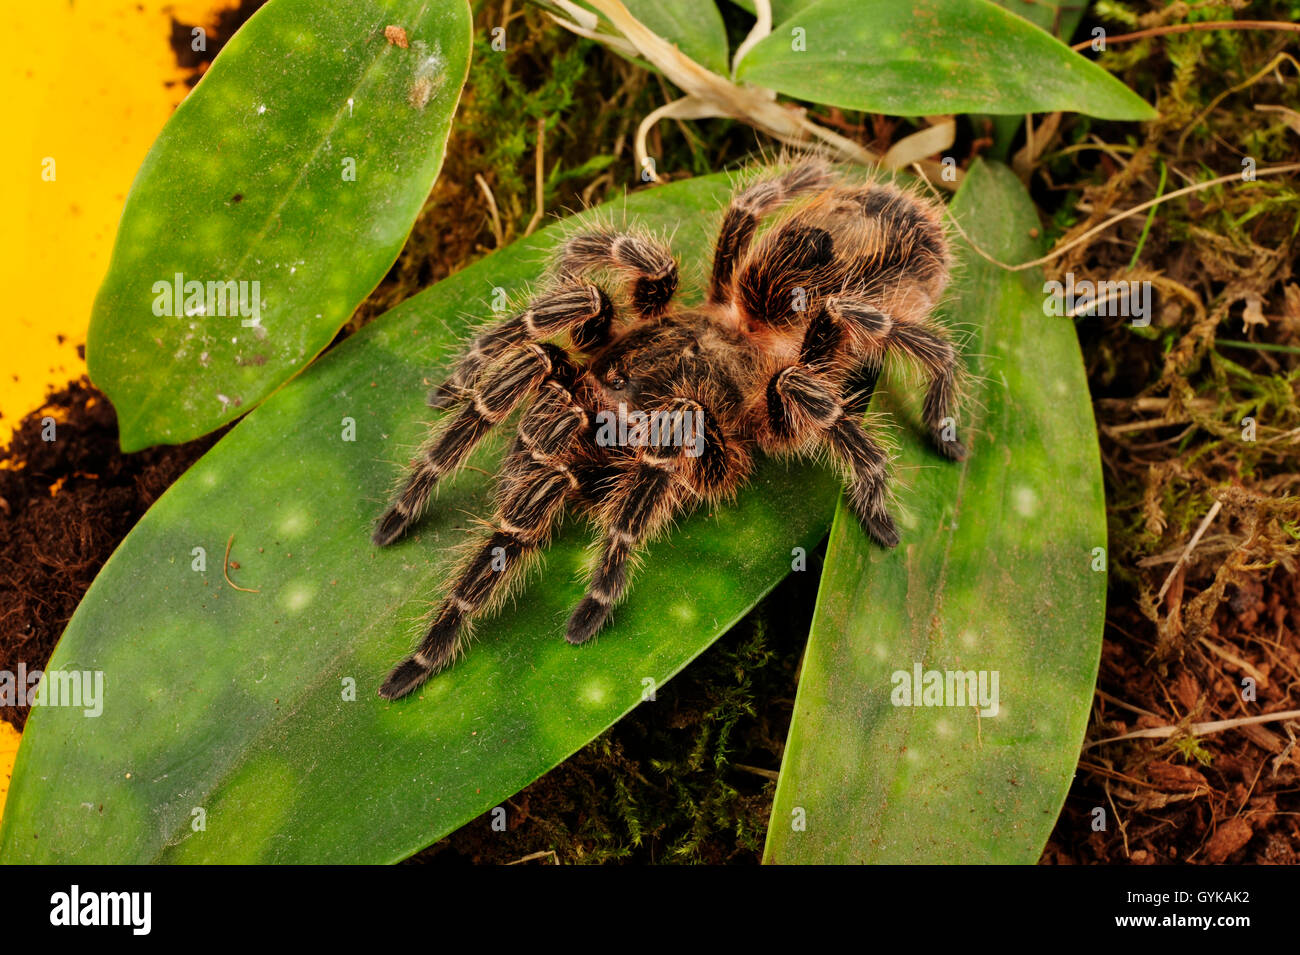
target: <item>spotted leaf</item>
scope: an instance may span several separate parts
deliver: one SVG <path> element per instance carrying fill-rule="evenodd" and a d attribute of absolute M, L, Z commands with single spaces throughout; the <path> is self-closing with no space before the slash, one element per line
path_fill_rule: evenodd
<path fill-rule="evenodd" d="M 138 172 L 122 215 L 111 264 L 95 303 L 86 347 L 90 376 L 116 406 L 123 451 L 193 439 L 249 411 L 320 352 L 393 264 L 437 175 L 468 64 L 471 22 L 467 3 L 418 0 L 271 0 L 238 31 L 166 125 Z"/>

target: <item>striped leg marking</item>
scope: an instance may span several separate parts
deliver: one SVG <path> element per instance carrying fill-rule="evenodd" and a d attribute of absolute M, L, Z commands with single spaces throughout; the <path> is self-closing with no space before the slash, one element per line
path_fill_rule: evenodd
<path fill-rule="evenodd" d="M 403 490 L 377 523 L 372 540 L 379 546 L 386 546 L 404 534 L 422 515 L 433 489 L 441 478 L 456 472 L 490 428 L 508 416 L 521 401 L 550 376 L 573 375 L 572 364 L 559 346 L 527 343 L 503 359 L 479 388 L 471 390 L 467 406 L 426 448 L 421 458 L 414 467 Z"/>
<path fill-rule="evenodd" d="M 653 446 L 641 448 L 634 462 L 620 479 L 602 516 L 606 529 L 601 556 L 584 596 L 572 613 L 566 628 L 566 639 L 573 644 L 585 643 L 604 626 L 613 608 L 625 594 L 628 583 L 628 564 L 637 547 L 664 525 L 681 504 L 685 493 L 686 467 L 708 467 L 709 459 L 698 465 L 689 462 L 681 445 Z M 688 399 L 675 399 L 665 410 L 667 415 L 702 414 L 701 406 Z M 706 483 L 710 478 L 706 473 L 702 478 Z"/>
<path fill-rule="evenodd" d="M 831 299 L 827 301 L 826 310 L 841 321 L 863 350 L 881 355 L 893 348 L 921 367 L 929 381 L 923 408 L 923 420 L 933 444 L 940 453 L 953 460 L 963 460 L 967 455 L 967 449 L 945 425 L 945 419 L 955 420 L 958 376 L 961 367 L 956 350 L 950 342 L 930 328 L 910 322 L 896 321 L 868 304 L 850 299 Z"/>
<path fill-rule="evenodd" d="M 792 365 L 777 373 L 770 381 L 767 395 L 770 430 L 781 440 L 799 446 L 813 438 L 829 449 L 845 474 L 849 506 L 872 538 L 885 547 L 896 546 L 900 538 L 894 522 L 886 507 L 888 468 L 887 456 L 861 425 L 846 414 L 842 403 L 830 384 L 821 376 L 800 365 Z"/>
<path fill-rule="evenodd" d="M 607 295 L 598 286 L 586 282 L 570 281 L 534 300 L 527 310 L 500 323 L 479 335 L 457 363 L 448 379 L 429 393 L 428 405 L 444 410 L 465 399 L 482 370 L 510 346 L 529 340 L 538 341 L 568 332 L 577 347 L 587 349 L 606 340 L 613 322 L 613 307 Z"/>
<path fill-rule="evenodd" d="M 737 262 L 748 251 L 762 217 L 803 194 L 830 186 L 833 180 L 831 169 L 827 164 L 818 160 L 810 160 L 797 164 L 781 176 L 755 182 L 736 196 L 726 211 L 716 242 L 709 291 L 709 301 L 716 304 L 730 300 L 732 293 L 732 280 Z"/>
<path fill-rule="evenodd" d="M 461 648 L 464 625 L 499 601 L 549 540 L 568 496 L 578 484 L 564 460 L 573 444 L 585 429 L 588 416 L 565 387 L 557 386 L 548 389 L 520 423 L 519 439 L 504 465 L 492 533 L 461 568 L 417 650 L 394 669 L 379 690 L 380 697 L 394 700 L 410 693 L 454 660 Z"/>
<path fill-rule="evenodd" d="M 612 268 L 628 274 L 632 278 L 631 303 L 635 311 L 644 319 L 662 314 L 677 289 L 679 281 L 678 267 L 670 251 L 661 243 L 647 236 L 604 229 L 596 229 L 577 234 L 565 243 L 560 265 L 562 274 L 579 275 L 602 268 Z"/>

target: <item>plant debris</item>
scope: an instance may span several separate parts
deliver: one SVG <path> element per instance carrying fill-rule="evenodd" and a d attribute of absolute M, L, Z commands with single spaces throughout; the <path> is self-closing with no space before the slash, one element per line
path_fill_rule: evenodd
<path fill-rule="evenodd" d="M 1046 149 L 1033 178 L 1036 198 L 1055 213 L 1055 232 L 1068 241 L 1108 216 L 1171 188 L 1231 175 L 1231 181 L 1163 204 L 1147 220 L 1131 219 L 1069 251 L 1047 275 L 1151 282 L 1157 305 L 1149 326 L 1089 315 L 1077 318 L 1100 428 L 1110 527 L 1110 597 L 1098 692 L 1078 776 L 1043 858 L 1049 863 L 1300 863 L 1300 719 L 1285 718 L 1300 705 L 1300 401 L 1300 289 L 1295 285 L 1297 182 L 1295 174 L 1251 179 L 1254 172 L 1294 159 L 1300 136 L 1285 120 L 1300 103 L 1294 78 L 1284 79 L 1286 32 L 1198 31 L 1140 39 L 1102 57 L 1103 64 L 1159 102 L 1160 118 L 1139 131 L 1069 119 Z M 1106 13 L 1124 26 L 1149 30 L 1186 18 L 1216 19 L 1247 4 L 1170 5 L 1106 3 Z M 1252 13 L 1286 20 L 1285 4 L 1255 4 Z M 1111 739 L 1161 728 L 1162 739 Z"/>

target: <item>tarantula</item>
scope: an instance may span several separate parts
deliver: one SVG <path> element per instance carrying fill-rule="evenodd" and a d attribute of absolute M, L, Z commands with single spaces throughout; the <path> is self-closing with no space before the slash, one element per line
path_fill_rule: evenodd
<path fill-rule="evenodd" d="M 494 605 L 545 546 L 568 503 L 589 513 L 604 539 L 585 594 L 567 622 L 566 639 L 580 645 L 598 633 L 627 589 L 633 553 L 676 514 L 698 502 L 723 501 L 749 478 L 756 451 L 800 454 L 827 451 L 843 472 L 849 505 L 871 538 L 887 548 L 898 544 L 899 534 L 887 508 L 887 455 L 860 422 L 883 358 L 892 349 L 917 362 L 929 377 L 922 418 L 938 451 L 956 461 L 967 454 L 953 430 L 959 368 L 957 349 L 928 319 L 949 278 L 950 257 L 939 206 L 889 183 L 849 183 L 822 160 L 805 158 L 780 171 L 769 172 L 735 194 L 721 221 L 705 304 L 695 309 L 673 305 L 680 274 L 670 249 L 645 234 L 596 227 L 564 241 L 543 292 L 522 312 L 481 333 L 428 400 L 434 408 L 465 407 L 426 444 L 401 493 L 378 521 L 372 540 L 381 547 L 395 541 L 419 519 L 437 482 L 460 468 L 485 433 L 531 397 L 501 472 L 491 533 L 460 568 L 417 650 L 394 669 L 378 691 L 387 700 L 405 696 L 455 659 L 466 624 Z M 591 275 L 612 272 L 623 279 L 626 317 Z M 607 428 L 615 414 L 632 421 L 631 427 Z M 774 221 L 759 235 L 759 224 L 770 214 Z"/>

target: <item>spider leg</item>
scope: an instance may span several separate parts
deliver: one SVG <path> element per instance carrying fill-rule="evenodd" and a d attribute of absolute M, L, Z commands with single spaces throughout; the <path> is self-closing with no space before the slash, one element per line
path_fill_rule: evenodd
<path fill-rule="evenodd" d="M 468 406 L 426 446 L 421 458 L 412 469 L 403 490 L 377 523 L 372 537 L 375 544 L 385 546 L 404 534 L 420 517 L 438 480 L 458 470 L 490 428 L 507 417 L 521 401 L 544 382 L 556 382 L 567 386 L 576 379 L 577 370 L 563 349 L 555 345 L 530 342 L 515 347 L 486 376 L 482 383 L 470 391 Z"/>
<path fill-rule="evenodd" d="M 851 369 L 841 390 L 846 411 L 851 415 L 860 416 L 866 413 L 875 390 L 881 370 L 879 364 L 867 362 Z"/>
<path fill-rule="evenodd" d="M 960 368 L 956 350 L 953 345 L 933 329 L 914 322 L 901 321 L 885 314 L 864 301 L 847 298 L 829 298 L 826 304 L 826 312 L 843 323 L 845 331 L 862 351 L 880 360 L 887 350 L 896 349 L 919 365 L 928 376 L 929 382 L 923 406 L 923 420 L 933 444 L 940 453 L 953 460 L 963 460 L 967 454 L 966 447 L 953 435 L 944 436 L 950 421 L 954 420 L 957 400 L 957 381 Z"/>
<path fill-rule="evenodd" d="M 654 318 L 663 312 L 677 289 L 679 281 L 678 266 L 669 249 L 649 236 L 606 229 L 593 229 L 576 234 L 564 243 L 558 271 L 564 275 L 576 276 L 604 268 L 611 268 L 632 276 L 631 303 L 640 318 Z"/>
<path fill-rule="evenodd" d="M 548 380 L 542 394 L 520 422 L 518 438 L 504 465 L 491 532 L 473 556 L 463 564 L 417 650 L 395 667 L 379 690 L 379 696 L 392 700 L 407 695 L 453 661 L 460 648 L 463 628 L 472 618 L 492 606 L 518 579 L 547 543 L 562 512 L 566 497 L 577 487 L 577 480 L 568 465 L 568 453 L 577 437 L 587 429 L 589 416 L 563 383 Z"/>
<path fill-rule="evenodd" d="M 504 320 L 478 335 L 467 352 L 460 357 L 448 379 L 429 394 L 428 405 L 445 410 L 463 399 L 483 369 L 510 346 L 529 340 L 540 340 L 567 332 L 576 346 L 585 349 L 607 340 L 613 319 L 613 306 L 603 290 L 592 283 L 570 280 L 536 298 L 524 312 Z"/>
<path fill-rule="evenodd" d="M 767 389 L 767 425 L 772 444 L 799 447 L 817 444 L 827 447 L 844 472 L 848 487 L 848 501 L 851 509 L 873 539 L 885 547 L 897 546 L 899 535 L 894 522 L 886 507 L 888 470 L 886 454 L 857 421 L 847 413 L 836 387 L 828 378 L 805 365 L 795 363 L 779 371 L 770 379 Z"/>
<path fill-rule="evenodd" d="M 819 160 L 804 160 L 777 177 L 757 181 L 736 195 L 725 212 L 716 243 L 709 289 L 709 301 L 717 305 L 732 298 L 732 280 L 736 265 L 748 250 L 762 217 L 801 195 L 830 185 L 833 180 L 830 165 Z"/>
<path fill-rule="evenodd" d="M 641 446 L 627 468 L 620 474 L 597 515 L 605 530 L 601 553 L 584 596 L 572 613 L 566 626 L 566 639 L 573 644 L 583 644 L 600 630 L 627 589 L 630 562 L 636 549 L 666 524 L 668 520 L 688 502 L 699 497 L 719 497 L 731 482 L 738 483 L 749 460 L 740 447 L 730 445 L 719 435 L 712 432 L 692 456 L 684 441 L 663 442 L 662 435 L 668 432 L 675 436 L 683 434 L 693 421 L 699 424 L 697 433 L 703 437 L 704 407 L 696 400 L 681 396 L 669 399 L 657 413 L 661 440 Z"/>
<path fill-rule="evenodd" d="M 904 193 L 893 186 L 873 184 L 851 192 L 850 196 L 859 206 L 873 233 L 889 241 L 873 241 L 870 254 L 862 256 L 857 263 L 857 278 L 880 284 L 893 283 L 904 272 L 909 273 L 913 280 L 925 283 L 941 282 L 946 273 L 946 244 L 941 226 L 927 217 L 920 207 Z"/>
<path fill-rule="evenodd" d="M 800 363 L 816 371 L 833 373 L 838 350 L 845 337 L 845 323 L 827 311 L 823 303 L 814 314 L 806 329 L 800 352 Z M 841 400 L 847 413 L 858 418 L 867 411 L 876 386 L 881 369 L 880 361 L 878 356 L 848 367 L 847 373 L 839 372 L 844 381 L 840 389 Z"/>

